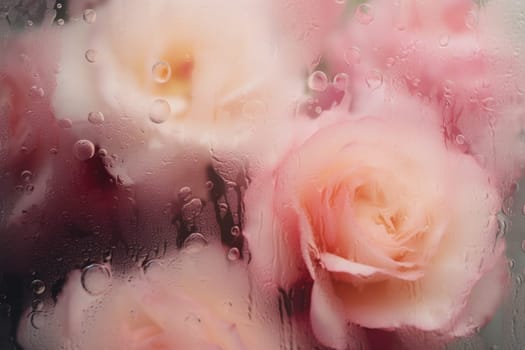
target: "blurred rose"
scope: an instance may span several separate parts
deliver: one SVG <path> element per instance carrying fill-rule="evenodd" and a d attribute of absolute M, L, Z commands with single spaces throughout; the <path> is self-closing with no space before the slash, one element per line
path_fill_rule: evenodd
<path fill-rule="evenodd" d="M 177 133 L 190 133 L 193 137 L 202 138 L 209 134 L 216 135 L 226 131 L 231 136 L 220 138 L 222 142 L 235 140 L 252 131 L 254 126 L 268 120 L 287 118 L 291 113 L 295 97 L 301 92 L 299 69 L 278 46 L 278 36 L 272 33 L 271 22 L 264 2 L 220 1 L 127 1 L 116 0 L 96 8 L 96 18 L 64 27 L 59 83 L 54 100 L 54 107 L 59 117 L 86 121 L 90 112 L 103 112 L 107 122 L 115 124 L 122 118 L 139 125 L 142 130 L 152 129 L 170 134 Z"/>
<path fill-rule="evenodd" d="M 517 54 L 521 42 L 513 40 L 506 21 L 511 9 L 502 1 L 492 1 L 479 4 L 472 0 L 421 1 L 412 0 L 392 1 L 374 0 L 358 6 L 346 29 L 330 39 L 326 56 L 329 69 L 332 73 L 347 72 L 351 78 L 350 89 L 353 95 L 353 109 L 366 108 L 369 96 L 381 86 L 390 91 L 403 91 L 435 107 L 449 143 L 477 157 L 493 174 L 500 187 L 506 188 L 519 177 L 519 173 L 525 160 L 525 149 L 521 136 L 523 128 L 520 117 L 525 111 L 522 94 L 516 87 L 523 83 L 522 57 Z"/>
<path fill-rule="evenodd" d="M 107 275 L 89 279 L 83 278 L 78 270 L 70 274 L 53 311 L 38 325 L 39 329 L 32 328 L 29 318 L 23 320 L 19 329 L 18 339 L 25 349 L 55 349 L 64 346 L 79 350 L 109 350 L 192 349 L 227 350 L 278 349 L 281 340 L 279 336 L 276 304 L 259 303 L 257 291 L 251 289 L 243 260 L 231 261 L 227 259 L 225 250 L 218 245 L 201 247 L 202 242 L 195 241 L 193 246 L 187 246 L 173 259 L 152 260 L 145 265 L 144 274 L 120 277 L 114 276 L 110 282 L 102 283 Z M 100 292 L 105 285 L 109 289 L 101 295 L 88 294 L 87 289 L 92 291 L 95 285 Z M 264 305 L 272 305 L 273 309 L 265 309 Z"/>
<path fill-rule="evenodd" d="M 321 342 L 338 349 L 344 349 L 347 341 L 346 321 L 368 328 L 393 329 L 409 328 L 444 333 L 449 337 L 468 334 L 488 320 L 499 304 L 505 289 L 506 271 L 503 240 L 497 237 L 497 214 L 501 205 L 501 200 L 488 175 L 471 157 L 445 145 L 439 124 L 430 116 L 434 111 L 412 101 L 400 97 L 394 101 L 380 104 L 374 117 L 352 118 L 339 111 L 320 116 L 334 124 L 320 129 L 301 146 L 292 151 L 275 173 L 273 180 L 269 174 L 256 181 L 247 197 L 247 229 L 250 246 L 255 247 L 253 261 L 262 278 L 279 285 L 294 283 L 304 269 L 296 259 L 302 259 L 314 283 L 311 300 L 311 320 L 314 332 Z M 487 285 L 492 285 L 491 293 L 482 295 Z"/>

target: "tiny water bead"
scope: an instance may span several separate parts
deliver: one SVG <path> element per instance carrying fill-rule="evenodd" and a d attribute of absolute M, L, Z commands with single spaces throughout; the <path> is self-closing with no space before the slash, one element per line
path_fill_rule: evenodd
<path fill-rule="evenodd" d="M 328 85 L 328 79 L 325 73 L 321 71 L 315 71 L 309 76 L 308 81 L 308 87 L 312 90 L 318 92 L 320 92 L 325 91 Z"/>
<path fill-rule="evenodd" d="M 473 11 L 469 11 L 466 16 L 465 19 L 465 23 L 466 27 L 473 30 L 474 28 L 475 30 L 478 24 L 478 15 L 477 13 Z"/>
<path fill-rule="evenodd" d="M 196 232 L 194 232 L 189 235 L 184 241 L 183 245 L 184 251 L 188 252 L 193 253 L 197 252 L 203 249 L 208 243 L 207 239 L 205 238 L 203 234 Z"/>
<path fill-rule="evenodd" d="M 30 96 L 37 97 L 43 97 L 45 96 L 45 92 L 44 89 L 35 85 L 33 85 L 30 89 Z"/>
<path fill-rule="evenodd" d="M 42 311 L 35 311 L 30 314 L 30 322 L 32 327 L 36 329 L 40 329 L 41 328 L 45 325 L 46 319 L 46 313 Z"/>
<path fill-rule="evenodd" d="M 351 66 L 354 65 L 359 64 L 361 60 L 361 52 L 359 48 L 355 47 L 352 47 L 344 51 L 344 60 L 347 64 Z"/>
<path fill-rule="evenodd" d="M 369 88 L 374 89 L 378 89 L 383 83 L 383 77 L 382 73 L 378 70 L 372 70 L 367 73 L 367 74 L 365 78 L 366 83 Z"/>
<path fill-rule="evenodd" d="M 168 62 L 163 61 L 159 61 L 153 65 L 152 69 L 152 73 L 154 81 L 161 84 L 169 81 L 171 77 L 172 71 L 171 72 L 171 67 Z"/>
<path fill-rule="evenodd" d="M 198 198 L 194 198 L 185 204 L 182 208 L 182 216 L 183 220 L 188 221 L 192 220 L 200 214 L 203 208 L 203 204 L 201 200 Z"/>
<path fill-rule="evenodd" d="M 61 18 L 57 20 L 57 25 L 62 26 L 65 24 L 65 20 Z"/>
<path fill-rule="evenodd" d="M 104 122 L 105 118 L 103 113 L 98 111 L 96 112 L 90 112 L 88 115 L 88 120 L 91 124 L 98 125 L 102 124 Z"/>
<path fill-rule="evenodd" d="M 228 250 L 227 256 L 228 260 L 233 261 L 235 261 L 239 259 L 240 257 L 240 252 L 238 248 L 234 247 Z"/>
<path fill-rule="evenodd" d="M 144 263 L 142 267 L 143 271 L 144 274 L 149 281 L 161 281 L 163 276 L 163 272 L 165 269 L 165 267 L 161 260 L 156 259 L 152 259 L 145 262 Z"/>
<path fill-rule="evenodd" d="M 63 119 L 61 119 L 57 120 L 57 122 L 58 126 L 64 129 L 67 129 L 72 127 L 72 123 L 71 119 L 67 118 Z"/>
<path fill-rule="evenodd" d="M 82 269 L 81 278 L 81 284 L 85 291 L 91 295 L 99 295 L 105 292 L 109 288 L 111 281 L 111 274 L 109 270 L 105 265 L 101 264 L 91 264 Z"/>
<path fill-rule="evenodd" d="M 31 284 L 32 290 L 34 294 L 39 295 L 43 294 L 45 292 L 46 288 L 45 284 L 42 280 L 36 279 L 31 282 Z"/>
<path fill-rule="evenodd" d="M 229 207 L 227 203 L 222 202 L 218 204 L 220 217 L 223 219 L 228 211 Z"/>
<path fill-rule="evenodd" d="M 156 124 L 160 124 L 165 122 L 169 117 L 171 113 L 171 107 L 168 101 L 161 99 L 155 99 L 151 105 L 149 117 L 152 122 Z"/>
<path fill-rule="evenodd" d="M 38 299 L 34 299 L 31 306 L 33 311 L 42 311 L 44 307 L 44 304 L 42 300 Z"/>
<path fill-rule="evenodd" d="M 439 38 L 439 44 L 441 47 L 445 47 L 448 46 L 449 42 L 449 37 L 448 35 L 444 35 Z"/>
<path fill-rule="evenodd" d="M 83 161 L 87 160 L 93 157 L 95 153 L 95 148 L 94 144 L 90 141 L 89 140 L 81 139 L 76 142 L 73 147 L 74 154 L 77 159 Z"/>
<path fill-rule="evenodd" d="M 85 9 L 83 13 L 83 18 L 85 22 L 89 24 L 93 24 L 96 20 L 96 11 L 93 9 Z"/>
<path fill-rule="evenodd" d="M 465 143 L 465 139 L 464 135 L 460 134 L 458 134 L 455 139 L 456 139 L 456 143 L 460 145 L 463 145 Z"/>
<path fill-rule="evenodd" d="M 333 86 L 337 89 L 341 91 L 345 91 L 347 87 L 349 79 L 347 74 L 345 73 L 339 73 L 335 75 L 333 79 Z"/>
<path fill-rule="evenodd" d="M 96 61 L 97 55 L 97 51 L 93 49 L 88 49 L 85 53 L 85 59 L 90 63 L 95 63 Z"/>
<path fill-rule="evenodd" d="M 186 186 L 183 187 L 179 189 L 177 196 L 178 194 L 178 198 L 184 202 L 186 202 L 190 200 L 192 196 L 192 190 L 190 187 Z"/>
<path fill-rule="evenodd" d="M 230 232 L 232 236 L 237 237 L 241 234 L 241 231 L 239 226 L 236 225 L 232 227 Z"/>
<path fill-rule="evenodd" d="M 374 20 L 374 12 L 373 7 L 369 4 L 364 3 L 359 5 L 358 5 L 356 9 L 355 16 L 358 22 L 362 24 L 366 25 L 370 23 Z"/>
<path fill-rule="evenodd" d="M 21 178 L 24 182 L 28 182 L 31 181 L 32 177 L 33 177 L 33 173 L 29 170 L 25 170 L 23 171 L 22 171 L 20 176 Z"/>

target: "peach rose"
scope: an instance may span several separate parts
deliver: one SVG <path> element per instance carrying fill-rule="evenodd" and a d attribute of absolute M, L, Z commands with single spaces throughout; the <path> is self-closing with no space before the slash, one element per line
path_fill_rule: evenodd
<path fill-rule="evenodd" d="M 277 305 L 260 303 L 258 291 L 251 289 L 244 262 L 227 259 L 225 250 L 216 243 L 196 250 L 197 246 L 184 248 L 175 258 L 156 260 L 147 263 L 144 273 L 113 277 L 105 267 L 98 266 L 100 275 L 87 278 L 77 270 L 70 274 L 56 305 L 40 323 L 35 323 L 34 316 L 26 318 L 20 325 L 18 337 L 24 349 L 63 348 L 81 350 L 152 350 L 195 349 L 210 350 L 214 349 L 233 350 L 278 349 L 280 345 Z M 272 305 L 273 309 L 265 309 L 266 305 Z"/>
<path fill-rule="evenodd" d="M 500 209 L 501 199 L 489 176 L 472 157 L 446 145 L 438 123 L 430 115 L 435 112 L 419 104 L 399 97 L 392 101 L 381 104 L 377 114 L 359 118 L 337 110 L 320 116 L 330 125 L 319 129 L 303 144 L 292 151 L 274 173 L 260 176 L 247 196 L 247 236 L 254 253 L 254 268 L 262 275 L 261 279 L 278 286 L 289 285 L 302 278 L 305 268 L 313 281 L 310 316 L 314 332 L 321 342 L 337 349 L 345 349 L 348 343 L 347 322 L 365 327 L 391 330 L 410 328 L 456 336 L 468 334 L 488 320 L 496 309 L 505 290 L 506 270 L 503 240 L 498 236 L 496 215 Z M 491 285 L 491 293 L 483 294 L 486 285 Z"/>
<path fill-rule="evenodd" d="M 141 127 L 142 132 L 189 135 L 197 139 L 211 138 L 217 142 L 236 141 L 253 132 L 254 127 L 268 120 L 286 118 L 291 114 L 294 100 L 301 92 L 300 70 L 279 47 L 279 36 L 273 33 L 268 9 L 263 1 L 170 1 L 117 0 L 108 2 L 96 8 L 96 19 L 86 23 L 82 21 L 73 22 L 63 28 L 61 59 L 61 71 L 58 77 L 58 85 L 54 100 L 54 107 L 58 118 L 71 118 L 75 121 L 87 121 L 90 113 L 101 112 L 105 117 L 105 123 L 117 126 L 122 118 Z M 221 137 L 225 131 L 230 137 Z"/>

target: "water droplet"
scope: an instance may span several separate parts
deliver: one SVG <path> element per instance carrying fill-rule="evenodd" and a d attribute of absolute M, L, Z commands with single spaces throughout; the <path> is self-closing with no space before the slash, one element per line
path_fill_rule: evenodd
<path fill-rule="evenodd" d="M 103 123 L 105 119 L 104 115 L 102 112 L 96 111 L 98 112 L 90 112 L 88 115 L 88 121 L 93 124 L 95 125 L 99 125 Z"/>
<path fill-rule="evenodd" d="M 328 79 L 325 73 L 321 71 L 315 71 L 309 76 L 308 81 L 308 86 L 311 90 L 319 92 L 325 91 L 328 85 Z"/>
<path fill-rule="evenodd" d="M 182 216 L 183 220 L 188 221 L 192 220 L 193 219 L 201 213 L 203 206 L 202 201 L 198 198 L 194 198 L 185 204 L 182 208 Z"/>
<path fill-rule="evenodd" d="M 374 19 L 374 14 L 373 7 L 369 4 L 364 3 L 357 6 L 355 14 L 357 21 L 362 24 L 367 25 L 373 21 Z"/>
<path fill-rule="evenodd" d="M 233 261 L 235 261 L 239 259 L 240 257 L 240 252 L 238 248 L 234 247 L 228 251 L 227 256 L 228 260 Z"/>
<path fill-rule="evenodd" d="M 87 160 L 93 157 L 95 153 L 95 148 L 94 144 L 90 141 L 88 140 L 82 139 L 77 141 L 74 145 L 73 149 L 75 157 L 80 160 L 83 161 Z"/>
<path fill-rule="evenodd" d="M 34 185 L 32 184 L 27 184 L 24 189 L 27 193 L 30 193 L 34 191 Z"/>
<path fill-rule="evenodd" d="M 61 18 L 57 20 L 57 25 L 62 26 L 63 26 L 65 22 L 64 19 Z"/>
<path fill-rule="evenodd" d="M 93 49 L 88 49 L 85 53 L 85 58 L 89 63 L 93 63 L 96 62 L 97 55 L 97 51 Z"/>
<path fill-rule="evenodd" d="M 171 73 L 171 68 L 170 64 L 164 61 L 159 61 L 153 65 L 152 69 L 152 73 L 154 81 L 161 84 L 166 82 L 170 80 L 172 72 Z"/>
<path fill-rule="evenodd" d="M 64 6 L 60 3 L 57 3 L 56 6 L 57 9 L 60 9 Z"/>
<path fill-rule="evenodd" d="M 333 79 L 333 84 L 336 89 L 343 91 L 345 91 L 347 87 L 349 79 L 348 80 L 348 75 L 345 73 L 338 73 Z"/>
<path fill-rule="evenodd" d="M 444 35 L 439 38 L 439 44 L 441 47 L 445 47 L 448 46 L 449 42 L 449 37 L 448 35 Z"/>
<path fill-rule="evenodd" d="M 494 107 L 496 100 L 492 97 L 487 97 L 481 100 L 481 107 L 486 111 L 494 111 Z"/>
<path fill-rule="evenodd" d="M 103 158 L 108 156 L 108 151 L 104 148 L 100 148 L 98 152 L 98 156 Z"/>
<path fill-rule="evenodd" d="M 386 60 L 386 67 L 389 68 L 390 68 L 395 65 L 396 61 L 397 60 L 393 57 L 388 57 Z"/>
<path fill-rule="evenodd" d="M 211 181 L 207 181 L 205 184 L 206 189 L 209 191 L 211 191 L 214 187 L 214 183 Z"/>
<path fill-rule="evenodd" d="M 219 203 L 219 213 L 221 218 L 224 218 L 229 208 L 227 203 L 221 202 L 223 203 Z"/>
<path fill-rule="evenodd" d="M 44 303 L 39 299 L 34 299 L 32 302 L 32 310 L 35 311 L 42 311 L 44 306 Z"/>
<path fill-rule="evenodd" d="M 162 273 L 164 270 L 164 266 L 160 260 L 156 259 L 152 259 L 144 263 L 143 267 L 143 271 L 149 280 L 157 280 L 157 281 L 162 279 Z"/>
<path fill-rule="evenodd" d="M 460 134 L 458 134 L 455 139 L 457 144 L 462 145 L 465 143 L 465 139 L 464 135 Z"/>
<path fill-rule="evenodd" d="M 237 237 L 241 234 L 241 231 L 239 226 L 236 225 L 232 227 L 230 232 L 232 236 Z"/>
<path fill-rule="evenodd" d="M 57 120 L 57 122 L 58 126 L 64 129 L 71 128 L 73 123 L 72 122 L 70 119 L 66 118 L 65 119 L 61 119 Z"/>
<path fill-rule="evenodd" d="M 523 276 L 521 274 L 517 274 L 516 277 L 516 283 L 519 285 L 523 284 L 524 280 Z"/>
<path fill-rule="evenodd" d="M 36 311 L 38 312 L 32 312 L 30 318 L 30 322 L 32 327 L 36 329 L 39 329 L 45 325 L 45 321 L 46 317 L 45 313 L 41 311 Z"/>
<path fill-rule="evenodd" d="M 524 253 L 525 251 L 525 240 L 523 240 L 521 244 L 521 248 Z"/>
<path fill-rule="evenodd" d="M 85 22 L 89 24 L 93 24 L 96 20 L 96 11 L 92 9 L 85 9 L 83 13 L 83 18 Z"/>
<path fill-rule="evenodd" d="M 81 278 L 82 287 L 83 287 L 85 291 L 91 295 L 99 295 L 105 292 L 109 287 L 111 283 L 111 274 L 109 270 L 105 265 L 99 264 L 91 264 L 82 269 Z"/>
<path fill-rule="evenodd" d="M 25 170 L 23 171 L 22 171 L 20 176 L 23 181 L 27 182 L 31 181 L 33 175 L 31 171 L 29 170 Z"/>
<path fill-rule="evenodd" d="M 32 290 L 34 294 L 39 295 L 43 294 L 45 292 L 46 288 L 45 284 L 42 280 L 36 279 L 31 282 L 31 284 Z"/>
<path fill-rule="evenodd" d="M 514 268 L 515 264 L 515 260 L 513 259 L 509 259 L 508 261 L 508 265 L 509 269 L 513 270 L 512 269 Z"/>
<path fill-rule="evenodd" d="M 474 29 L 477 27 L 478 23 L 478 17 L 477 13 L 473 11 L 469 11 L 466 16 L 465 19 L 465 23 L 466 27 L 470 29 Z"/>
<path fill-rule="evenodd" d="M 197 252 L 203 249 L 208 243 L 208 242 L 204 236 L 200 233 L 194 232 L 196 233 L 191 233 L 185 240 L 183 244 L 183 247 L 185 251 L 193 253 Z"/>
<path fill-rule="evenodd" d="M 365 80 L 369 88 L 374 89 L 380 88 L 383 83 L 383 77 L 382 73 L 378 70 L 372 70 L 367 73 Z"/>
<path fill-rule="evenodd" d="M 192 191 L 190 187 L 187 186 L 183 187 L 178 191 L 178 198 L 184 202 L 186 202 L 190 200 L 192 196 Z"/>
<path fill-rule="evenodd" d="M 170 105 L 166 100 L 162 99 L 156 99 L 152 104 L 150 108 L 150 112 L 149 116 L 151 121 L 154 123 L 159 124 L 163 123 L 167 120 L 171 113 L 171 109 Z"/>
<path fill-rule="evenodd" d="M 33 85 L 30 89 L 30 96 L 39 97 L 44 97 L 45 93 L 44 89 L 35 85 Z"/>
<path fill-rule="evenodd" d="M 349 65 L 355 65 L 360 63 L 361 57 L 361 53 L 359 48 L 355 47 L 351 47 L 350 49 L 345 50 L 344 54 L 344 58 L 345 62 Z"/>

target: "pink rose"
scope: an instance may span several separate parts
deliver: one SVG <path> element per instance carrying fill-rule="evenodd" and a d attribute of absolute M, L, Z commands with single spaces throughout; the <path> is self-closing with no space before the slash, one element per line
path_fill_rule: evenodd
<path fill-rule="evenodd" d="M 506 31 L 506 19 L 512 9 L 497 1 L 492 1 L 479 5 L 473 0 L 418 1 L 412 0 L 392 1 L 372 0 L 358 7 L 346 29 L 331 38 L 326 55 L 329 69 L 333 73 L 346 72 L 351 78 L 349 90 L 353 93 L 353 110 L 367 109 L 368 97 L 380 87 L 390 91 L 403 91 L 433 106 L 439 112 L 434 115 L 441 121 L 449 143 L 477 157 L 493 175 L 501 188 L 506 188 L 519 177 L 525 158 L 520 135 L 523 129 L 519 116 L 525 112 L 525 106 L 522 94 L 518 88 L 524 81 L 522 58 L 516 54 L 522 38 L 513 37 L 510 31 Z"/>
<path fill-rule="evenodd" d="M 472 157 L 446 145 L 436 119 L 430 117 L 435 111 L 412 101 L 400 97 L 383 103 L 376 114 L 360 118 L 336 111 L 320 116 L 330 125 L 319 129 L 299 147 L 294 148 L 273 174 L 262 175 L 247 195 L 247 236 L 254 253 L 254 267 L 262 280 L 277 286 L 290 285 L 303 278 L 305 267 L 313 281 L 310 316 L 314 333 L 321 342 L 338 349 L 344 349 L 348 341 L 346 322 L 366 327 L 392 330 L 408 328 L 442 333 L 449 337 L 468 334 L 488 320 L 498 306 L 504 292 L 507 273 L 504 253 L 504 241 L 498 237 L 496 216 L 501 206 L 501 199 L 487 174 Z M 485 294 L 486 285 L 491 285 L 491 293 Z"/>
<path fill-rule="evenodd" d="M 182 138 L 189 137 L 207 144 L 235 144 L 253 135 L 254 130 L 267 120 L 284 119 L 291 115 L 294 100 L 302 92 L 300 69 L 286 52 L 275 47 L 280 35 L 272 32 L 272 22 L 265 1 L 194 1 L 190 0 L 149 2 L 137 0 L 127 1 L 111 1 L 96 8 L 96 20 L 90 24 L 83 21 L 64 25 L 62 38 L 61 65 L 54 105 L 58 118 L 71 118 L 75 121 L 87 121 L 90 112 L 102 112 L 105 117 L 105 124 L 119 124 L 124 117 L 131 124 L 138 125 L 141 130 L 135 137 L 140 137 L 142 133 L 154 134 L 159 133 Z"/>
<path fill-rule="evenodd" d="M 250 286 L 245 264 L 240 260 L 228 260 L 226 252 L 218 243 L 204 247 L 196 240 L 195 245 L 184 248 L 176 257 L 150 261 L 146 265 L 144 272 L 123 276 L 111 276 L 107 267 L 97 266 L 99 275 L 86 276 L 84 272 L 75 271 L 70 274 L 54 309 L 41 311 L 48 314 L 39 320 L 29 316 L 20 324 L 18 339 L 25 349 L 57 349 L 62 347 L 80 350 L 171 350 L 175 349 L 234 350 L 278 349 L 280 345 L 278 311 L 276 303 L 266 303 L 259 292 Z M 299 344 L 306 346 L 305 339 L 299 340 L 300 330 L 295 336 Z"/>

